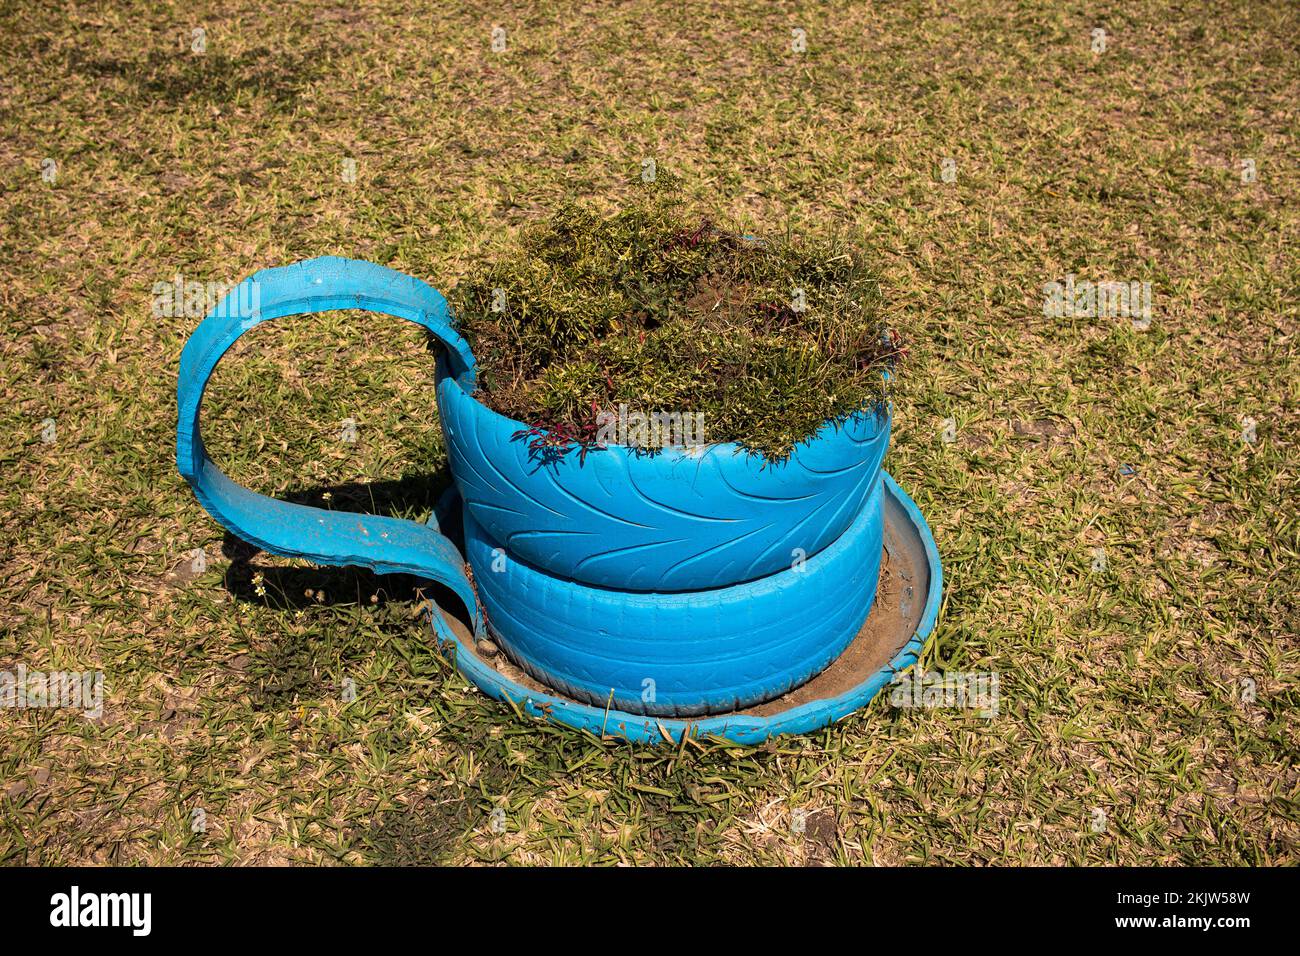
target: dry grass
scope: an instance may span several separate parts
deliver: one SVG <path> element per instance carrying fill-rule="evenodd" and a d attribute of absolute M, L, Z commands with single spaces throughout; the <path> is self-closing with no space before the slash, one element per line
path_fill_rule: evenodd
<path fill-rule="evenodd" d="M 0 665 L 105 671 L 105 714 L 0 710 L 0 860 L 12 863 L 792 862 L 897 863 L 1281 864 L 1298 862 L 1298 538 L 1297 182 L 1300 19 L 1293 4 L 1148 1 L 1083 9 L 1051 3 L 780 4 L 477 5 L 198 3 L 0 7 L 1 292 Z M 174 275 L 233 282 L 260 268 L 327 253 L 374 259 L 448 288 L 566 196 L 612 197 L 648 157 L 684 176 L 688 196 L 749 227 L 852 234 L 881 268 L 886 321 L 911 333 L 888 467 L 928 514 L 946 564 L 947 602 L 930 651 L 934 667 L 1000 673 L 1002 709 L 994 721 L 956 710 L 895 711 L 883 700 L 832 729 L 758 749 L 639 750 L 513 719 L 436 657 L 410 582 L 302 566 L 240 550 L 199 507 L 173 469 L 175 362 L 195 319 L 151 316 L 151 286 Z M 421 516 L 443 483 L 430 361 L 415 330 L 384 319 L 332 314 L 256 331 L 226 358 L 207 397 L 205 432 L 213 456 L 236 479 L 264 492 Z M 1156 314 L 1145 332 L 1123 319 L 1047 319 L 1041 286 L 1067 276 L 1152 282 Z M 207 28 L 207 53 L 188 52 L 194 26 Z M 1089 30 L 1107 29 L 1107 52 L 1090 52 Z M 508 50 L 492 53 L 491 28 L 508 28 Z M 791 52 L 791 27 L 807 30 L 807 52 Z M 358 421 L 357 444 L 338 441 L 346 418 Z M 1256 442 L 1242 442 L 1242 416 L 1257 420 Z M 339 176 L 343 158 L 358 161 L 354 185 Z M 41 181 L 43 158 L 58 161 L 56 182 Z M 1242 183 L 1242 159 L 1256 161 L 1258 181 Z M 194 548 L 207 549 L 207 570 L 190 570 Z"/>

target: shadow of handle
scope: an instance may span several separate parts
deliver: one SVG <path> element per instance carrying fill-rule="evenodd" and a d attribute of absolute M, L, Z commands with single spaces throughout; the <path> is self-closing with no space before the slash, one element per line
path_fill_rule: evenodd
<path fill-rule="evenodd" d="M 308 559 L 319 564 L 367 567 L 379 574 L 406 573 L 442 583 L 462 600 L 477 632 L 480 618 L 474 591 L 465 573 L 463 558 L 452 542 L 431 526 L 391 517 L 330 511 L 278 500 L 248 490 L 228 478 L 207 456 L 200 430 L 200 411 L 205 387 L 219 360 L 239 336 L 263 321 L 336 309 L 357 309 L 402 318 L 425 327 L 447 349 L 448 371 L 469 390 L 474 386 L 475 362 L 468 345 L 452 326 L 446 299 L 423 281 L 372 263 L 333 257 L 324 257 L 258 272 L 230 292 L 202 321 L 183 348 L 178 383 L 177 468 L 207 512 L 233 534 L 269 553 Z"/>

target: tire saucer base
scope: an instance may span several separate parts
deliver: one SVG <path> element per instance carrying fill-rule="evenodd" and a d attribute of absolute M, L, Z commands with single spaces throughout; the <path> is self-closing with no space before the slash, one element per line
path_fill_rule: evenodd
<path fill-rule="evenodd" d="M 755 745 L 777 735 L 807 733 L 831 724 L 868 704 L 898 673 L 914 664 L 937 618 L 942 592 L 942 567 L 932 534 L 916 505 L 887 472 L 884 476 L 884 550 L 877 595 L 871 612 L 853 642 L 833 663 L 814 678 L 777 699 L 733 712 L 697 718 L 650 717 L 580 703 L 550 688 L 518 669 L 500 652 L 490 658 L 479 654 L 476 642 L 457 614 L 435 604 L 431 622 L 439 643 L 454 645 L 458 671 L 493 699 L 509 702 L 529 716 L 591 733 L 596 736 L 638 743 L 679 743 L 684 735 L 698 739 L 719 738 L 741 745 Z"/>

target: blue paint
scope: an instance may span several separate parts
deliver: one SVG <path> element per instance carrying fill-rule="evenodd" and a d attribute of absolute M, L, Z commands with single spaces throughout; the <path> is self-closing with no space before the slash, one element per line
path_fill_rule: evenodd
<path fill-rule="evenodd" d="M 608 729 L 609 711 L 555 697 L 540 705 L 461 647 L 460 668 L 485 690 L 588 730 L 598 712 L 602 728 L 630 739 L 661 739 L 663 727 L 743 741 L 820 726 L 867 702 L 884 682 L 770 719 L 728 717 L 681 722 L 680 715 L 740 707 L 779 695 L 818 672 L 847 646 L 871 607 L 879 568 L 884 508 L 902 508 L 923 542 L 931 570 L 925 616 L 913 644 L 928 634 L 938 607 L 939 562 L 923 518 L 881 467 L 889 436 L 889 410 L 858 415 L 804 442 L 785 465 L 770 465 L 730 444 L 647 455 L 619 446 L 550 464 L 538 462 L 514 436 L 521 427 L 474 400 L 475 362 L 440 293 L 417 279 L 374 264 L 328 257 L 255 273 L 208 314 L 183 348 L 178 385 L 177 466 L 200 502 L 229 531 L 271 553 L 429 578 L 445 585 L 465 604 L 476 634 L 484 624 L 461 552 L 438 528 L 455 503 L 445 498 L 427 526 L 389 517 L 326 511 L 260 496 L 230 481 L 207 456 L 198 424 L 203 393 L 215 365 L 241 334 L 265 320 L 336 309 L 356 309 L 403 318 L 425 327 L 445 348 L 438 362 L 438 402 L 457 487 L 464 502 L 468 552 L 496 636 L 518 661 L 547 682 L 579 697 L 607 700 L 612 687 L 618 706 L 679 716 L 639 718 L 645 731 Z M 507 556 L 507 573 L 497 576 L 488 563 L 497 547 Z M 457 640 L 436 613 L 434 627 L 441 640 Z M 644 678 L 655 679 L 655 701 L 643 699 Z"/>
<path fill-rule="evenodd" d="M 726 712 L 775 698 L 820 672 L 849 645 L 865 621 L 875 598 L 881 555 L 883 485 L 880 481 L 852 525 L 828 547 L 798 565 L 754 581 L 721 588 L 689 592 L 645 593 L 598 588 L 556 576 L 503 555 L 499 545 L 465 509 L 465 548 L 492 637 L 520 667 L 548 685 L 576 699 L 629 711 L 671 716 Z"/>
<path fill-rule="evenodd" d="M 692 448 L 668 448 L 656 453 L 614 444 L 582 455 L 573 450 L 558 460 L 545 460 L 517 436 L 527 426 L 488 409 L 449 375 L 438 384 L 439 409 L 455 483 L 470 512 L 489 536 L 522 560 L 552 574 L 588 584 L 628 591 L 694 591 L 752 581 L 789 568 L 796 557 L 811 557 L 832 543 L 853 523 L 877 485 L 891 430 L 888 407 L 857 414 L 842 423 L 826 423 L 814 437 L 798 445 L 786 461 L 775 464 L 732 443 Z"/>
<path fill-rule="evenodd" d="M 242 334 L 262 322 L 293 315 L 340 309 L 358 309 L 398 317 L 424 326 L 445 345 L 454 375 L 472 386 L 475 362 L 468 346 L 451 325 L 446 300 L 426 283 L 378 265 L 326 256 L 293 265 L 260 271 L 236 288 L 204 319 L 183 348 L 178 383 L 177 467 L 205 509 L 226 529 L 269 553 L 308 559 L 321 564 L 367 567 L 378 573 L 411 573 L 440 582 L 459 596 L 477 623 L 477 603 L 456 547 L 435 529 L 414 522 L 388 517 L 329 511 L 280 501 L 249 491 L 230 480 L 207 456 L 200 431 L 199 414 L 205 386 L 218 361 Z M 241 314 L 240 303 L 260 303 L 251 315 Z"/>
<path fill-rule="evenodd" d="M 918 507 L 886 472 L 883 476 L 886 512 L 904 528 L 902 546 L 910 550 L 917 567 L 924 567 L 928 573 L 917 598 L 925 603 L 915 632 L 904 643 L 887 665 L 857 686 L 835 697 L 813 701 L 770 716 L 724 715 L 694 719 L 651 717 L 592 705 L 533 690 L 505 676 L 467 649 L 435 608 L 432 624 L 437 640 L 454 645 L 458 670 L 492 698 L 511 702 L 529 716 L 594 734 L 645 744 L 679 743 L 684 734 L 697 739 L 716 738 L 751 746 L 778 735 L 809 733 L 835 722 L 867 705 L 899 673 L 915 664 L 937 620 L 942 598 L 942 566 L 933 536 Z"/>

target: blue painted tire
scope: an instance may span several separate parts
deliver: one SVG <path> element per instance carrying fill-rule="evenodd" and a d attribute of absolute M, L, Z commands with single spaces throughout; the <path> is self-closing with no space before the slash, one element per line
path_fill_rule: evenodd
<path fill-rule="evenodd" d="M 901 672 L 916 664 L 936 622 L 943 594 L 941 560 L 932 534 L 917 506 L 887 473 L 883 474 L 885 540 L 892 538 L 891 559 L 910 560 L 916 571 L 915 584 L 921 598 L 920 617 L 909 640 L 904 630 L 895 635 L 902 645 L 890 662 L 844 692 L 762 714 L 733 713 L 697 718 L 650 717 L 578 702 L 512 679 L 470 649 L 437 608 L 430 618 L 437 641 L 455 647 L 457 668 L 489 697 L 510 702 L 512 708 L 532 718 L 566 726 L 603 739 L 607 737 L 642 744 L 676 745 L 683 739 L 722 739 L 750 747 L 780 735 L 809 733 L 828 726 L 863 708 Z"/>
<path fill-rule="evenodd" d="M 845 533 L 796 570 L 789 567 L 758 580 L 717 589 L 683 593 L 638 593 L 592 587 L 551 575 L 525 562 L 490 535 L 469 507 L 464 510 L 466 554 L 492 636 L 518 666 L 547 685 L 578 700 L 633 713 L 680 717 L 732 711 L 777 697 L 813 677 L 831 663 L 856 636 L 874 601 L 882 551 L 882 481 L 878 477 L 865 505 Z"/>
<path fill-rule="evenodd" d="M 628 591 L 667 592 L 703 590 L 756 580 L 788 568 L 797 553 L 812 557 L 834 542 L 859 515 L 870 492 L 877 487 L 889 438 L 889 409 L 860 413 L 839 424 L 828 423 L 811 439 L 799 445 L 785 462 L 774 464 L 733 444 L 714 444 L 695 450 L 670 448 L 653 455 L 615 444 L 580 456 L 574 449 L 558 461 L 546 462 L 529 450 L 529 442 L 514 437 L 526 426 L 486 408 L 456 376 L 442 375 L 436 392 L 455 484 L 471 515 L 488 534 L 520 559 L 554 575 L 591 585 Z M 880 550 L 879 534 L 870 547 Z"/>

